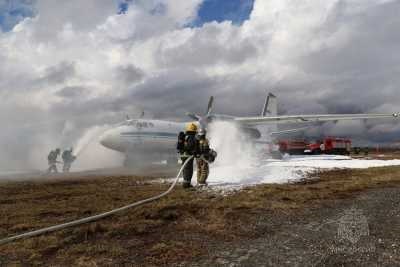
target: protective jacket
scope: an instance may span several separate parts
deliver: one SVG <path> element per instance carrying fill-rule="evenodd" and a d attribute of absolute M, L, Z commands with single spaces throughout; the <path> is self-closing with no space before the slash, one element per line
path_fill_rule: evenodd
<path fill-rule="evenodd" d="M 75 156 L 73 156 L 71 150 L 65 150 L 62 155 L 62 158 L 64 162 L 73 162 L 75 160 Z"/>
<path fill-rule="evenodd" d="M 214 162 L 217 155 L 216 151 L 210 148 L 208 139 L 206 138 L 200 138 L 198 142 L 198 152 L 197 150 L 198 156 L 196 157 L 201 157 L 207 161 L 209 163 L 210 163 Z"/>
<path fill-rule="evenodd" d="M 190 187 L 191 185 L 191 181 L 193 174 L 193 158 L 189 160 L 190 157 L 190 156 L 195 155 L 197 154 L 198 146 L 198 141 L 196 137 L 196 132 L 191 131 L 185 132 L 187 133 L 180 132 L 178 136 L 177 149 L 181 157 L 182 163 L 183 165 L 188 159 L 189 161 L 186 165 L 184 169 L 183 170 L 183 187 Z"/>
<path fill-rule="evenodd" d="M 57 159 L 58 154 L 54 151 L 51 151 L 48 156 L 48 159 L 49 163 L 55 163 Z"/>
<path fill-rule="evenodd" d="M 197 155 L 201 156 L 202 155 L 204 156 L 209 154 L 210 151 L 209 142 L 206 138 L 202 138 L 198 140 L 198 144 Z"/>
<path fill-rule="evenodd" d="M 199 143 L 196 137 L 195 132 L 185 132 L 187 133 L 180 132 L 178 138 L 177 149 L 181 157 L 189 157 L 193 155 L 197 155 L 198 153 L 199 147 Z"/>

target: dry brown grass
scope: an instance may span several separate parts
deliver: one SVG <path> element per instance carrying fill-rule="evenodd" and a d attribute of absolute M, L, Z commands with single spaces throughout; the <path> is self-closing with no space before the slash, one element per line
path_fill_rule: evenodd
<path fill-rule="evenodd" d="M 299 183 L 282 185 L 262 185 L 243 190 L 235 194 L 224 197 L 210 192 L 185 191 L 178 187 L 170 196 L 157 202 L 134 209 L 102 221 L 30 239 L 20 241 L 0 247 L 0 255 L 17 264 L 93 266 L 130 263 L 152 266 L 193 259 L 204 254 L 206 246 L 215 243 L 250 237 L 257 234 L 252 227 L 246 227 L 253 224 L 258 215 L 280 212 L 297 212 L 303 208 L 323 203 L 327 199 L 352 197 L 358 192 L 371 188 L 400 185 L 400 167 L 388 167 L 363 170 L 337 170 L 312 174 L 310 178 Z M 117 177 L 51 182 L 20 182 L 0 184 L 0 237 L 31 230 L 102 212 L 138 200 L 154 195 L 166 189 L 168 185 L 149 183 L 142 177 L 121 176 Z"/>

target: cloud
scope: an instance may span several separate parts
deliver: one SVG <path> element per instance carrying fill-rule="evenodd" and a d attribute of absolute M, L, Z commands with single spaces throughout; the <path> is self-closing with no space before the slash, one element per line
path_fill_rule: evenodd
<path fill-rule="evenodd" d="M 75 86 L 71 86 L 69 87 L 65 87 L 60 90 L 56 93 L 57 95 L 64 98 L 68 98 L 74 100 L 76 100 L 76 98 L 84 96 L 86 89 L 82 87 Z"/>
<path fill-rule="evenodd" d="M 161 47 L 159 52 L 164 56 L 159 57 L 159 64 L 170 67 L 179 66 L 188 66 L 193 67 L 210 66 L 218 64 L 227 64 L 238 65 L 248 60 L 257 55 L 257 47 L 247 38 L 240 37 L 240 28 L 232 25 L 230 22 L 218 23 L 214 22 L 206 24 L 201 29 L 193 29 L 187 36 L 183 36 L 185 41 L 181 43 L 169 43 Z"/>
<path fill-rule="evenodd" d="M 33 7 L 37 0 L 2 0 L 0 3 L 0 30 L 5 32 L 11 30 L 14 26 L 27 17 L 31 17 L 35 15 L 35 11 Z"/>
<path fill-rule="evenodd" d="M 71 25 L 73 28 L 86 33 L 98 25 L 104 22 L 104 19 L 116 13 L 117 9 L 116 0 L 87 0 L 83 1 L 77 0 L 62 1 L 44 0 L 37 0 L 37 4 L 36 7 L 38 15 L 36 24 L 34 28 L 35 36 L 39 41 L 42 40 L 52 39 L 63 30 L 66 24 Z"/>
<path fill-rule="evenodd" d="M 144 72 L 140 69 L 131 64 L 127 64 L 129 65 L 125 65 L 116 67 L 115 71 L 116 79 L 124 83 L 125 86 L 130 86 L 135 83 L 143 79 L 144 77 Z"/>
<path fill-rule="evenodd" d="M 44 74 L 42 78 L 41 79 L 42 81 L 51 84 L 56 84 L 65 83 L 67 80 L 75 75 L 75 68 L 73 63 L 63 62 L 55 66 L 52 66 L 48 67 L 44 70 Z"/>
<path fill-rule="evenodd" d="M 397 52 L 399 41 L 398 29 L 400 5 L 399 1 L 365 0 L 305 0 L 295 1 L 285 0 L 255 1 L 250 17 L 239 26 L 228 21 L 206 23 L 199 28 L 186 27 L 196 20 L 202 0 L 131 0 L 125 14 L 118 14 L 118 1 L 98 0 L 80 1 L 61 1 L 39 0 L 31 7 L 35 15 L 18 21 L 11 31 L 0 33 L 0 94 L 2 101 L 0 108 L 0 122 L 9 128 L 1 134 L 0 145 L 8 145 L 0 152 L 3 165 L 8 166 L 7 158 L 20 158 L 25 165 L 31 162 L 23 151 L 43 151 L 53 146 L 75 142 L 80 133 L 93 125 L 117 122 L 127 114 L 138 114 L 143 107 L 148 116 L 184 120 L 185 111 L 204 113 L 209 95 L 216 95 L 215 112 L 237 115 L 259 115 L 266 92 L 271 90 L 280 98 L 280 111 L 288 114 L 311 113 L 396 112 L 400 98 L 398 94 L 400 59 Z M 355 138 L 375 142 L 389 142 L 397 139 L 400 129 L 389 121 L 379 126 L 372 122 L 367 125 L 327 124 L 318 133 L 343 135 L 350 134 Z M 66 121 L 72 121 L 77 134 L 61 137 Z"/>

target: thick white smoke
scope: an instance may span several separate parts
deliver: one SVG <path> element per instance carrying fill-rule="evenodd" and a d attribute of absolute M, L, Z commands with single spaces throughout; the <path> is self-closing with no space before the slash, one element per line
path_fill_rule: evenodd
<path fill-rule="evenodd" d="M 123 154 L 104 148 L 99 142 L 99 137 L 111 126 L 107 125 L 95 126 L 83 130 L 76 128 L 72 123 L 66 122 L 64 128 L 60 134 L 57 134 L 57 131 L 44 131 L 34 137 L 32 147 L 27 151 L 27 161 L 22 161 L 15 158 L 15 163 L 12 167 L 0 169 L 0 173 L 12 170 L 15 171 L 44 171 L 48 168 L 47 161 L 47 156 L 50 151 L 60 147 L 61 152 L 66 149 L 73 148 L 73 154 L 78 157 L 72 165 L 71 171 L 78 171 L 114 167 L 118 167 L 122 165 L 123 159 Z M 60 154 L 58 169 L 60 170 L 62 166 L 62 160 Z"/>
<path fill-rule="evenodd" d="M 12 168 L 13 170 L 20 171 L 34 170 L 39 171 L 47 169 L 47 157 L 49 152 L 59 146 L 60 142 L 60 137 L 59 137 L 51 132 L 44 132 L 31 139 L 32 145 L 27 152 L 28 156 L 26 162 L 22 161 L 17 158 L 15 159 L 15 163 Z"/>
<path fill-rule="evenodd" d="M 99 142 L 99 138 L 104 132 L 110 128 L 107 124 L 102 126 L 94 126 L 86 130 L 82 136 L 76 143 L 73 153 L 77 158 L 72 167 L 72 171 L 76 171 L 105 168 L 116 167 L 122 166 L 124 155 L 120 153 L 110 150 L 102 146 Z"/>
<path fill-rule="evenodd" d="M 269 148 L 268 144 L 256 145 L 235 125 L 228 122 L 216 122 L 211 125 L 209 135 L 211 147 L 219 153 L 217 159 L 210 167 L 210 173 L 208 181 L 211 185 L 223 186 L 223 188 L 230 188 L 229 184 L 235 187 L 239 187 L 264 183 L 280 183 L 298 179 L 302 177 L 303 173 L 295 168 L 277 167 L 271 166 L 277 162 L 281 162 L 284 164 L 285 160 L 281 161 L 272 159 L 269 154 Z M 262 133 L 267 134 L 267 128 L 264 128 Z"/>
<path fill-rule="evenodd" d="M 218 182 L 219 183 L 235 183 L 248 177 L 253 171 L 260 159 L 258 155 L 257 151 L 248 138 L 240 130 L 235 124 L 228 122 L 216 122 L 210 125 L 209 134 L 210 144 L 213 149 L 217 151 L 218 155 L 217 159 L 211 166 L 209 180 L 212 183 Z"/>
<path fill-rule="evenodd" d="M 98 137 L 107 130 L 109 129 L 109 126 L 105 125 L 101 126 L 94 126 L 86 130 L 81 137 L 77 140 L 73 153 L 75 156 L 79 156 L 90 144 L 96 141 L 98 141 Z"/>

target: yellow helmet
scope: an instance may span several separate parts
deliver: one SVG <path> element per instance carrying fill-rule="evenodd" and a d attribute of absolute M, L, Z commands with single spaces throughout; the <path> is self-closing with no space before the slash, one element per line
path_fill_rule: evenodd
<path fill-rule="evenodd" d="M 186 132 L 197 132 L 197 125 L 194 123 L 188 123 L 186 126 Z"/>

